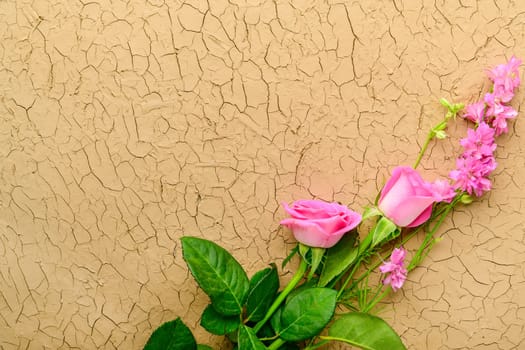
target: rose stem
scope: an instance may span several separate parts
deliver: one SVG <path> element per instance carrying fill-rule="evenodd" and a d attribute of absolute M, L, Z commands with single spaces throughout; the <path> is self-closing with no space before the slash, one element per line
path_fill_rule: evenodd
<path fill-rule="evenodd" d="M 282 345 L 286 343 L 287 342 L 281 339 L 282 338 L 278 338 L 267 347 L 268 350 L 275 350 L 279 349 Z"/>
<path fill-rule="evenodd" d="M 257 323 L 253 329 L 256 334 L 262 327 L 270 318 L 289 294 L 301 280 L 307 268 L 307 262 L 302 259 L 298 269 L 288 284 L 282 292 L 278 296 L 268 310 L 265 316 L 262 320 Z"/>
<path fill-rule="evenodd" d="M 432 129 L 428 134 L 424 144 L 419 153 L 415 163 L 414 162 L 413 168 L 416 169 L 420 163 L 421 160 L 429 145 L 430 141 L 434 138 L 435 134 L 434 130 Z"/>

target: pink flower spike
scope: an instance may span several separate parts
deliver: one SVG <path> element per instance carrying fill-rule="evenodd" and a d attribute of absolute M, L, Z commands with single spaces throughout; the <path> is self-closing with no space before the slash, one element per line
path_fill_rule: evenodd
<path fill-rule="evenodd" d="M 485 107 L 485 103 L 482 101 L 479 102 L 471 104 L 466 107 L 466 111 L 462 116 L 467 119 L 475 123 L 479 124 L 484 118 Z"/>
<path fill-rule="evenodd" d="M 407 277 L 407 271 L 404 265 L 404 260 L 406 256 L 406 250 L 401 247 L 393 249 L 389 262 L 384 262 L 380 269 L 381 273 L 389 273 L 389 275 L 383 280 L 383 284 L 387 285 L 390 284 L 393 290 L 396 291 L 402 287 Z"/>

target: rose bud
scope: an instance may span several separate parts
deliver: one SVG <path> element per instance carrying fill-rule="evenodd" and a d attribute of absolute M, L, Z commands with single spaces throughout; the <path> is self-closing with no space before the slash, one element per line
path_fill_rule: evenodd
<path fill-rule="evenodd" d="M 391 177 L 387 182 L 382 191 L 378 203 L 378 207 L 386 217 L 395 223 L 398 227 L 413 227 L 418 226 L 425 222 L 430 218 L 433 204 L 436 200 L 435 195 L 432 190 L 432 184 L 425 182 L 421 177 L 418 172 L 409 167 L 399 166 L 394 169 Z"/>

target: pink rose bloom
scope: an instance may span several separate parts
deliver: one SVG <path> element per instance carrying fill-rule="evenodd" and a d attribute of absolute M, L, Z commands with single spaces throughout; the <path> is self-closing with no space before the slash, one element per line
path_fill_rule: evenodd
<path fill-rule="evenodd" d="M 396 248 L 391 252 L 390 262 L 384 262 L 380 269 L 381 273 L 390 273 L 383 281 L 384 285 L 390 284 L 393 290 L 396 291 L 402 287 L 407 277 L 407 271 L 404 265 L 404 260 L 406 255 L 406 251 L 402 248 Z"/>
<path fill-rule="evenodd" d="M 279 223 L 291 229 L 297 241 L 311 247 L 329 248 L 335 245 L 342 237 L 346 233 L 352 230 L 360 223 L 362 218 L 360 214 L 356 213 L 344 206 L 337 203 L 330 203 L 318 200 L 298 200 L 293 203 L 291 207 L 283 202 L 283 207 L 291 217 L 283 220 Z"/>
<path fill-rule="evenodd" d="M 424 181 L 416 170 L 402 165 L 394 169 L 390 178 L 381 192 L 378 207 L 386 217 L 393 221 L 397 226 L 404 227 L 414 227 L 420 225 L 429 219 L 432 211 L 432 204 L 436 201 L 431 184 Z"/>

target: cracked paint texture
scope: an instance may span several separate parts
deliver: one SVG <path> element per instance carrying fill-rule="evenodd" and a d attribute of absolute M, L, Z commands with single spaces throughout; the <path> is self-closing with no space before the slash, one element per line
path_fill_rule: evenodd
<path fill-rule="evenodd" d="M 179 237 L 191 234 L 215 240 L 233 253 L 251 274 L 276 259 L 280 263 L 294 243 L 290 233 L 277 225 L 284 215 L 279 202 L 311 197 L 344 203 L 357 210 L 371 201 L 394 165 L 412 163 L 427 132 L 442 116 L 439 97 L 472 103 L 489 85 L 482 70 L 513 55 L 525 58 L 525 1 L 514 0 L 406 1 L 159 0 L 0 0 L 0 348 L 7 349 L 141 349 L 154 328 L 178 315 L 191 326 L 200 342 L 227 349 L 220 337 L 208 337 L 197 321 L 208 301 L 189 274 L 181 256 Z M 457 210 L 439 231 L 443 238 L 420 268 L 414 271 L 403 289 L 390 298 L 381 313 L 401 335 L 409 349 L 525 349 L 525 233 L 525 163 L 524 124 L 520 115 L 507 135 L 500 138 L 497 153 L 499 166 L 494 175 L 494 190 L 475 203 Z M 448 130 L 451 138 L 433 145 L 421 164 L 428 180 L 449 173 L 467 125 L 460 120 Z M 524 95 L 522 88 L 512 103 L 519 111 Z M 282 272 L 282 281 L 290 278 L 290 271 Z"/>

